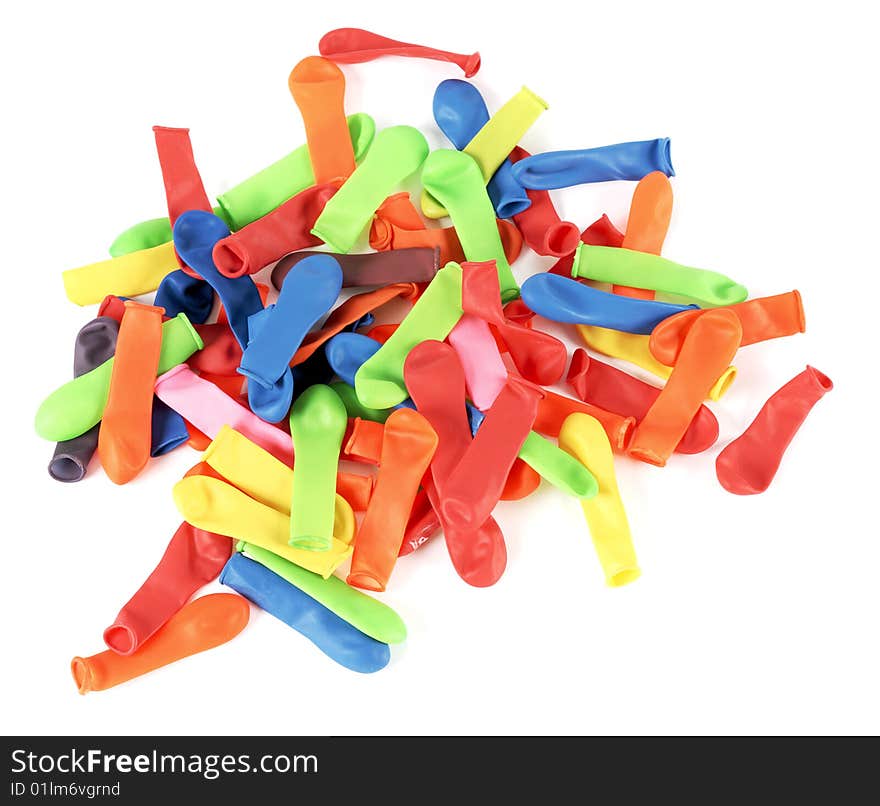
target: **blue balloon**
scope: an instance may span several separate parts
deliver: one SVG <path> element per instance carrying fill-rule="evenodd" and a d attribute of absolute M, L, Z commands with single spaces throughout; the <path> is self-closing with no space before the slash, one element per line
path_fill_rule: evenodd
<path fill-rule="evenodd" d="M 187 442 L 190 436 L 183 418 L 180 414 L 169 407 L 154 395 L 151 416 L 151 456 L 155 457 L 163 455 Z"/>
<path fill-rule="evenodd" d="M 351 670 L 363 673 L 373 673 L 383 668 L 391 661 L 389 644 L 382 643 L 360 631 L 301 590 L 259 563 L 236 552 L 227 562 L 220 576 L 220 581 L 305 636 L 334 661 Z"/>
<path fill-rule="evenodd" d="M 165 315 L 172 319 L 180 313 L 185 313 L 190 321 L 195 324 L 203 324 L 209 316 L 213 307 L 214 291 L 211 285 L 204 280 L 193 277 L 179 269 L 170 273 L 163 278 L 155 295 L 154 305 L 165 309 Z"/>
<path fill-rule="evenodd" d="M 248 316 L 264 308 L 255 284 L 251 277 L 227 278 L 218 271 L 212 257 L 213 246 L 220 240 L 230 234 L 228 226 L 218 217 L 205 211 L 191 210 L 180 215 L 174 224 L 173 233 L 174 246 L 179 256 L 211 286 L 218 295 L 224 307 L 231 329 L 243 350 L 248 346 Z"/>
<path fill-rule="evenodd" d="M 473 84 L 459 79 L 449 79 L 440 83 L 435 91 L 433 102 L 434 118 L 440 128 L 456 149 L 463 150 L 490 118 L 487 106 L 479 91 Z M 509 159 L 505 159 L 490 180 L 487 187 L 489 197 L 499 218 L 509 218 L 527 209 L 532 204 L 524 188 L 514 177 L 512 170 L 513 166 Z"/>
<path fill-rule="evenodd" d="M 697 305 L 680 305 L 628 297 L 602 291 L 580 283 L 573 279 L 544 272 L 528 278 L 521 287 L 521 298 L 531 310 L 547 319 L 559 322 L 597 326 L 636 334 L 647 335 L 663 320 L 682 311 L 696 309 Z"/>
<path fill-rule="evenodd" d="M 292 402 L 294 383 L 289 363 L 309 331 L 337 300 L 343 281 L 342 270 L 337 260 L 330 255 L 315 254 L 295 265 L 287 275 L 277 302 L 248 318 L 249 340 L 237 372 L 248 377 L 248 395 L 252 410 L 267 422 L 278 422 L 286 416 Z"/>
<path fill-rule="evenodd" d="M 659 138 L 652 140 L 630 142 L 588 149 L 547 152 L 531 156 L 516 163 L 512 170 L 513 176 L 525 188 L 540 190 L 563 188 L 581 184 L 618 180 L 638 181 L 651 172 L 660 171 L 669 176 L 675 176 L 670 157 L 670 138 Z"/>

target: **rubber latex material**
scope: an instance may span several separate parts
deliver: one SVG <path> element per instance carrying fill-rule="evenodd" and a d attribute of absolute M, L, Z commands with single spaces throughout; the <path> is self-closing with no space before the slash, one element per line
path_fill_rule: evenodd
<path fill-rule="evenodd" d="M 112 318 L 99 316 L 89 322 L 80 329 L 75 340 L 74 359 L 74 378 L 91 371 L 114 355 L 119 327 L 117 322 Z M 68 483 L 80 481 L 86 474 L 89 463 L 97 448 L 99 427 L 97 425 L 84 433 L 71 439 L 58 443 L 48 466 L 48 473 L 55 480 Z"/>
<path fill-rule="evenodd" d="M 263 217 L 219 241 L 213 248 L 213 258 L 219 272 L 230 279 L 256 273 L 290 252 L 318 245 L 322 242 L 310 232 L 327 203 L 337 191 L 338 184 L 325 183 L 306 188 Z"/>
<path fill-rule="evenodd" d="M 170 273 L 163 278 L 159 286 L 154 299 L 154 305 L 164 308 L 166 316 L 172 317 L 182 312 L 186 314 L 191 323 L 195 325 L 201 325 L 207 320 L 212 310 L 214 297 L 213 287 L 202 279 L 193 277 L 181 270 L 177 270 Z"/>
<path fill-rule="evenodd" d="M 382 202 L 396 186 L 418 170 L 428 154 L 428 145 L 422 133 L 410 126 L 393 126 L 379 132 L 364 160 L 339 190 L 327 203 L 314 225 L 312 233 L 329 246 L 332 251 L 346 253 L 350 251 Z"/>
<path fill-rule="evenodd" d="M 126 310 L 120 326 L 107 399 L 99 431 L 98 454 L 107 477 L 117 484 L 124 484 L 136 477 L 150 459 L 153 387 L 157 372 L 162 339 L 162 309 L 132 301 L 125 301 Z"/>
<path fill-rule="evenodd" d="M 212 208 L 196 165 L 190 140 L 189 129 L 154 126 L 153 130 L 165 191 L 170 224 L 173 225 L 179 215 L 188 210 L 197 209 L 212 213 Z M 191 274 L 192 270 L 181 260 L 177 260 L 185 274 Z"/>
<path fill-rule="evenodd" d="M 722 308 L 703 312 L 690 329 L 675 366 L 664 387 L 633 434 L 628 450 L 630 455 L 652 464 L 663 466 L 680 441 L 715 381 L 729 364 L 739 346 L 742 335 L 742 329 L 736 314 Z"/>
<path fill-rule="evenodd" d="M 202 459 L 224 479 L 257 501 L 285 514 L 290 514 L 293 473 L 290 465 L 281 461 L 239 432 L 228 426 L 224 426 L 205 451 Z M 354 518 L 350 511 L 365 511 L 372 493 L 372 478 L 341 471 L 335 474 L 335 487 L 337 494 L 334 504 L 334 534 L 344 542 L 350 542 L 354 529 Z"/>
<path fill-rule="evenodd" d="M 112 357 L 91 371 L 80 376 L 58 388 L 43 401 L 35 416 L 35 426 L 38 436 L 53 441 L 67 440 L 86 432 L 102 419 L 107 401 L 114 362 Z M 185 360 L 203 345 L 201 340 L 184 315 L 180 315 L 162 324 L 162 339 L 157 372 L 162 373 Z"/>
<path fill-rule="evenodd" d="M 555 487 L 569 495 L 583 499 L 593 497 L 598 489 L 596 480 L 587 468 L 576 462 L 572 461 L 570 456 L 561 450 L 557 446 L 534 431 L 530 431 L 519 452 L 519 457 Z"/>
<path fill-rule="evenodd" d="M 184 522 L 177 529 L 158 564 L 134 595 L 122 608 L 112 624 L 103 633 L 104 641 L 108 648 L 121 655 L 131 655 L 175 614 L 179 611 L 200 588 L 217 578 L 232 552 L 232 543 L 229 538 L 197 529 Z"/>
<path fill-rule="evenodd" d="M 341 267 L 343 280 L 342 287 L 379 286 L 401 282 L 426 283 L 431 281 L 439 269 L 440 247 L 418 247 L 414 248 L 364 254 L 331 254 Z M 281 290 L 284 282 L 291 270 L 306 258 L 323 253 L 307 251 L 299 251 L 282 258 L 272 271 L 271 280 L 274 287 Z"/>
<path fill-rule="evenodd" d="M 223 276 L 217 269 L 212 257 L 212 250 L 217 242 L 229 235 L 229 228 L 218 217 L 201 211 L 188 211 L 180 216 L 174 226 L 174 245 L 181 258 L 211 285 L 217 294 L 228 318 L 229 325 L 243 349 L 248 341 L 247 318 L 264 307 L 256 286 L 251 278 L 246 276 L 233 279 Z"/>
<path fill-rule="evenodd" d="M 579 239 L 579 229 L 573 223 L 561 220 L 547 191 L 525 190 L 530 203 L 526 209 L 513 216 L 515 225 L 530 248 L 538 254 L 559 257 L 572 253 L 577 246 Z M 510 159 L 514 164 L 531 156 L 523 149 L 518 147 L 511 152 Z M 515 176 L 515 172 L 511 168 L 511 177 Z"/>
<path fill-rule="evenodd" d="M 339 381 L 330 384 L 342 401 L 345 407 L 349 418 L 354 419 L 358 418 L 383 424 L 394 409 L 372 409 L 361 404 L 353 387 L 347 383 Z"/>
<path fill-rule="evenodd" d="M 151 438 L 150 457 L 162 456 L 189 441 L 190 437 L 185 420 L 177 413 L 153 395 L 151 403 Z"/>
<path fill-rule="evenodd" d="M 761 493 L 768 489 L 776 474 L 786 450 L 815 404 L 828 392 L 833 389 L 833 383 L 826 375 L 808 365 L 806 369 L 776 391 L 765 403 L 746 431 L 726 446 L 716 458 L 716 472 L 718 480 L 727 491 L 739 495 L 751 495 Z"/>
<path fill-rule="evenodd" d="M 465 254 L 457 233 L 454 227 L 408 230 L 396 224 L 374 219 L 370 245 L 378 250 L 404 250 L 414 248 L 436 248 L 440 250 L 438 265 L 443 266 L 450 262 L 465 262 Z M 516 227 L 511 222 L 495 219 L 504 254 L 509 264 L 514 263 L 521 253 L 523 239 Z M 374 238 L 372 233 L 379 233 Z"/>
<path fill-rule="evenodd" d="M 379 642 L 360 631 L 322 604 L 262 564 L 237 553 L 230 558 L 220 577 L 221 583 L 233 589 L 307 638 L 329 657 L 346 668 L 363 673 L 375 672 L 385 667 L 390 660 L 390 650 L 387 644 Z"/>
<path fill-rule="evenodd" d="M 515 377 L 510 378 L 486 416 L 473 441 L 443 485 L 441 507 L 441 520 L 458 529 L 475 529 L 486 520 L 501 496 L 505 481 L 516 458 L 532 427 L 542 393 L 539 389 Z"/>
<path fill-rule="evenodd" d="M 399 615 L 387 605 L 349 586 L 341 579 L 333 575 L 325 579 L 256 546 L 245 544 L 243 550 L 247 557 L 261 564 L 315 600 L 363 633 L 380 642 L 390 644 L 402 643 L 406 637 L 406 627 Z"/>
<path fill-rule="evenodd" d="M 591 537 L 608 585 L 615 587 L 623 586 L 637 579 L 641 575 L 632 541 L 630 529 L 616 480 L 612 450 L 604 430 L 596 419 L 576 412 L 566 419 L 559 436 L 559 446 L 592 471 L 598 480 L 599 492 L 594 498 L 582 500 L 582 507 L 590 531 Z"/>
<path fill-rule="evenodd" d="M 573 354 L 567 377 L 568 384 L 581 400 L 621 415 L 634 417 L 637 422 L 641 421 L 660 393 L 660 389 L 588 355 L 585 350 L 578 348 Z M 714 414 L 705 406 L 701 405 L 674 452 L 685 454 L 695 454 L 706 450 L 716 442 L 719 434 L 718 422 Z"/>
<path fill-rule="evenodd" d="M 342 72 L 332 61 L 316 56 L 311 56 L 303 59 L 294 67 L 289 76 L 288 83 L 291 94 L 301 113 L 305 127 L 309 156 L 317 184 L 347 178 L 355 169 L 355 159 L 344 111 L 345 78 Z"/>
<path fill-rule="evenodd" d="M 193 373 L 186 365 L 180 365 L 165 373 L 156 380 L 154 389 L 157 396 L 210 438 L 215 439 L 224 425 L 228 425 L 238 431 L 282 461 L 290 462 L 293 450 L 289 435 L 280 429 L 263 421 L 247 408 L 226 394 L 216 386 Z"/>
<path fill-rule="evenodd" d="M 204 374 L 236 378 L 239 384 L 239 391 L 243 380 L 237 373 L 237 369 L 240 363 L 243 351 L 234 334 L 225 323 L 218 322 L 210 324 L 198 326 L 194 329 L 199 333 L 204 345 L 203 349 L 195 353 L 187 362 L 191 368 Z"/>
<path fill-rule="evenodd" d="M 546 436 L 557 437 L 566 418 L 574 413 L 582 413 L 593 417 L 601 423 L 615 451 L 623 451 L 628 444 L 636 423 L 635 418 L 631 416 L 623 416 L 594 405 L 557 394 L 548 390 L 544 390 L 544 398 L 540 401 L 536 418 L 533 426 L 535 431 Z"/>
<path fill-rule="evenodd" d="M 805 332 L 805 319 L 800 292 L 795 290 L 774 296 L 753 299 L 728 307 L 739 318 L 743 332 L 742 347 L 763 341 Z M 699 312 L 689 312 L 674 316 L 659 325 L 650 336 L 649 348 L 653 356 L 665 364 L 671 365 L 675 363 L 687 332 L 698 316 Z"/>
<path fill-rule="evenodd" d="M 401 409 L 391 414 L 385 425 L 378 476 L 370 503 L 358 532 L 350 570 L 347 580 L 351 586 L 378 591 L 384 591 L 401 547 L 409 515 L 420 481 L 427 470 L 438 443 L 437 435 L 423 416 L 409 409 Z"/>
<path fill-rule="evenodd" d="M 328 360 L 336 375 L 345 383 L 353 386 L 355 377 L 361 366 L 379 351 L 382 345 L 378 342 L 362 334 L 350 333 L 342 333 L 335 336 L 327 343 L 325 350 Z"/>
<path fill-rule="evenodd" d="M 306 145 L 304 145 L 217 197 L 219 205 L 212 211 L 224 220 L 232 230 L 238 230 L 269 213 L 291 197 L 315 183 L 315 179 Z M 156 218 L 136 224 L 117 236 L 109 250 L 111 256 L 116 257 L 168 243 L 172 238 L 171 224 L 167 218 Z M 371 117 L 363 113 L 357 113 L 346 118 L 356 161 L 362 159 L 372 142 L 375 132 L 375 124 Z"/>
<path fill-rule="evenodd" d="M 659 255 L 667 233 L 672 213 L 673 199 L 671 184 L 665 174 L 659 171 L 655 171 L 642 178 L 638 183 L 632 197 L 625 235 L 621 245 L 628 249 Z M 643 299 L 654 299 L 655 294 L 652 290 L 635 288 L 628 286 L 612 285 L 612 293 Z"/>
<path fill-rule="evenodd" d="M 447 548 L 455 570 L 463 580 L 477 587 L 485 587 L 496 583 L 506 569 L 507 554 L 502 531 L 491 515 L 474 528 L 459 528 L 443 516 L 442 502 L 449 477 L 472 445 L 472 437 L 464 407 L 465 378 L 461 364 L 452 348 L 438 341 L 425 341 L 415 347 L 407 357 L 405 367 L 406 382 L 420 411 L 437 434 L 438 444 L 432 460 L 430 478 L 424 482 L 428 499 L 443 526 Z M 433 523 L 426 518 L 415 527 L 417 534 L 413 535 L 408 526 L 406 539 L 418 546 L 436 530 Z"/>
<path fill-rule="evenodd" d="M 333 533 L 336 477 L 342 440 L 347 424 L 347 414 L 344 404 L 329 386 L 320 384 L 309 387 L 299 398 L 290 411 L 290 426 L 296 459 L 293 474 L 289 545 L 315 551 L 329 550 Z"/>
<path fill-rule="evenodd" d="M 747 289 L 724 275 L 711 271 L 684 266 L 654 255 L 618 248 L 582 245 L 577 250 L 571 275 L 598 281 L 648 288 L 688 298 L 708 305 L 725 306 L 744 301 L 748 295 Z"/>
<path fill-rule="evenodd" d="M 99 303 L 109 294 L 125 297 L 136 297 L 156 290 L 165 276 L 176 269 L 177 265 L 173 243 L 168 243 L 127 254 L 122 256 L 64 271 L 62 277 L 67 297 L 72 302 L 81 306 Z"/>
<path fill-rule="evenodd" d="M 552 321 L 596 326 L 645 335 L 649 335 L 660 322 L 680 312 L 696 309 L 694 305 L 687 306 L 617 295 L 596 289 L 568 278 L 549 273 L 541 273 L 528 278 L 522 287 L 522 300 L 536 313 Z"/>
<path fill-rule="evenodd" d="M 476 407 L 483 411 L 491 407 L 507 380 L 507 371 L 488 325 L 483 319 L 466 313 L 449 334 L 448 341 L 454 349 L 462 366 L 466 383 L 467 395 Z"/>
<path fill-rule="evenodd" d="M 588 149 L 547 152 L 530 157 L 514 167 L 513 176 L 527 189 L 546 190 L 569 187 L 580 184 L 619 180 L 639 180 L 653 171 L 659 171 L 668 176 L 675 176 L 670 159 L 670 138 L 659 138 L 652 140 L 628 142 Z"/>
<path fill-rule="evenodd" d="M 457 79 L 449 79 L 440 83 L 435 91 L 433 102 L 433 112 L 436 123 L 457 150 L 464 150 L 475 136 L 489 120 L 490 116 L 486 104 L 479 91 L 473 84 Z M 525 191 L 512 177 L 512 164 L 507 156 L 512 149 L 508 149 L 499 165 L 489 179 L 487 189 L 498 218 L 509 218 L 527 208 L 531 203 Z"/>
<path fill-rule="evenodd" d="M 483 176 L 484 184 L 488 183 L 499 167 L 504 162 L 519 140 L 548 106 L 546 102 L 526 87 L 522 88 L 473 134 L 470 140 L 464 148 L 456 147 L 471 156 L 476 162 Z M 428 218 L 435 219 L 445 216 L 447 212 L 443 205 L 428 192 L 424 190 L 421 199 L 421 209 Z M 435 106 L 435 119 L 437 114 Z"/>
<path fill-rule="evenodd" d="M 308 333 L 291 361 L 291 365 L 295 366 L 305 361 L 328 340 L 353 324 L 363 319 L 365 315 L 398 297 L 407 300 L 412 300 L 418 295 L 419 287 L 411 283 L 399 283 L 354 295 L 332 311 L 321 328 Z"/>
<path fill-rule="evenodd" d="M 440 270 L 398 328 L 380 350 L 360 367 L 355 378 L 355 387 L 359 400 L 366 406 L 377 409 L 388 408 L 401 402 L 408 396 L 403 375 L 404 360 L 412 348 L 421 341 L 431 339 L 444 340 L 462 315 L 462 268 L 458 264 L 450 263 Z"/>
<path fill-rule="evenodd" d="M 412 202 L 408 191 L 401 191 L 389 195 L 380 205 L 377 209 L 370 227 L 369 236 L 370 247 L 380 251 L 391 248 L 389 224 L 408 230 L 426 230 L 426 223 Z"/>
<path fill-rule="evenodd" d="M 487 194 L 480 169 L 474 159 L 465 153 L 441 148 L 431 153 L 425 161 L 422 173 L 422 182 L 429 193 L 448 210 L 465 255 L 469 261 L 495 261 L 502 293 L 502 301 L 507 301 L 518 296 L 519 289 L 506 258 L 498 231 L 494 210 Z"/>
<path fill-rule="evenodd" d="M 253 499 L 233 486 L 217 479 L 204 476 L 190 476 L 179 481 L 173 489 L 174 500 L 182 516 L 193 526 L 255 544 L 326 578 L 352 554 L 350 544 L 334 537 L 330 550 L 317 552 L 294 548 L 288 545 L 289 533 L 289 516 Z"/>
<path fill-rule="evenodd" d="M 480 54 L 476 52 L 472 54 L 460 54 L 395 40 L 359 28 L 339 28 L 331 31 L 324 35 L 319 42 L 319 52 L 326 57 L 343 64 L 368 62 L 383 56 L 395 56 L 436 60 L 455 64 L 462 69 L 466 77 L 472 77 L 480 68 Z"/>
<path fill-rule="evenodd" d="M 478 89 L 472 84 L 456 79 L 440 82 L 435 92 L 433 102 L 434 117 L 439 127 L 458 150 L 464 150 L 474 137 L 490 119 L 489 111 Z M 512 164 L 505 154 L 504 159 L 489 182 L 487 189 L 491 200 L 499 218 L 507 218 L 527 208 L 531 203 L 523 188 L 512 177 Z"/>
<path fill-rule="evenodd" d="M 342 273 L 338 263 L 332 256 L 319 254 L 299 263 L 291 273 L 276 303 L 265 310 L 271 311 L 256 337 L 251 340 L 243 353 L 239 372 L 255 383 L 270 389 L 289 368 L 290 361 L 300 346 L 306 334 L 337 300 L 342 285 Z"/>
<path fill-rule="evenodd" d="M 481 318 L 495 328 L 504 342 L 517 369 L 526 380 L 542 385 L 549 385 L 558 381 L 563 375 L 567 359 L 567 352 L 563 343 L 549 334 L 508 321 L 505 317 L 500 302 L 497 276 L 491 262 L 481 263 L 466 263 L 462 265 L 462 306 L 465 313 Z"/>
<path fill-rule="evenodd" d="M 221 593 L 215 593 L 198 598 L 183 607 L 145 643 L 134 654 L 123 656 L 109 650 L 87 658 L 75 657 L 71 663 L 71 671 L 80 694 L 108 689 L 184 658 L 218 646 L 232 639 L 240 633 L 248 623 L 250 609 L 246 600 L 239 596 Z"/>
<path fill-rule="evenodd" d="M 603 214 L 601 218 L 594 222 L 580 234 L 580 242 L 592 245 L 618 247 L 622 245 L 624 234 L 615 228 L 607 215 Z M 576 242 L 571 252 L 563 256 L 547 271 L 568 278 L 572 277 L 572 268 L 574 261 L 574 252 L 578 244 Z M 654 292 L 650 292 L 652 299 Z"/>

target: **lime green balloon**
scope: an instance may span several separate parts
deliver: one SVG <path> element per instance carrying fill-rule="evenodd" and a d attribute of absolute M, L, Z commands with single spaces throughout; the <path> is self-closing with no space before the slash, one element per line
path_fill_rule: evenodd
<path fill-rule="evenodd" d="M 35 427 L 37 434 L 44 439 L 57 442 L 68 440 L 86 432 L 101 420 L 107 401 L 114 358 L 110 358 L 93 370 L 70 381 L 58 388 L 43 401 L 36 414 Z M 180 312 L 178 316 L 163 323 L 161 347 L 157 375 L 164 373 L 187 359 L 195 352 L 204 346 L 200 337 L 184 314 Z"/>
<path fill-rule="evenodd" d="M 422 181 L 426 190 L 449 212 L 464 253 L 468 261 L 479 262 L 495 260 L 499 276 L 502 301 L 506 302 L 519 295 L 519 289 L 504 252 L 493 207 L 488 195 L 480 167 L 474 159 L 466 153 L 453 150 L 441 149 L 431 153 L 425 161 L 422 173 Z"/>
<path fill-rule="evenodd" d="M 395 331 L 374 355 L 361 365 L 355 376 L 355 388 L 358 399 L 365 406 L 378 409 L 390 408 L 402 402 L 408 395 L 404 380 L 403 367 L 407 355 L 417 344 L 427 340 L 443 341 L 462 316 L 462 270 L 459 264 L 452 261 L 437 273 L 422 295 Z"/>
<path fill-rule="evenodd" d="M 576 251 L 571 276 L 633 287 L 649 289 L 688 298 L 710 306 L 724 306 L 742 302 L 748 298 L 748 290 L 730 278 L 717 272 L 685 266 L 652 254 L 623 248 L 595 246 L 581 244 Z"/>
<path fill-rule="evenodd" d="M 428 144 L 421 132 L 411 126 L 393 126 L 378 132 L 366 157 L 329 201 L 315 223 L 312 233 L 326 243 L 333 252 L 348 253 L 372 219 L 374 213 L 391 192 L 403 181 L 418 170 L 428 154 Z"/>
<path fill-rule="evenodd" d="M 232 231 L 236 231 L 271 212 L 292 196 L 316 183 L 306 144 L 281 159 L 217 197 L 218 203 L 213 212 L 224 220 Z M 153 219 L 134 225 L 119 235 L 110 246 L 110 255 L 115 257 L 166 243 L 173 238 L 168 217 Z M 347 118 L 356 161 L 360 161 L 368 151 L 375 134 L 375 122 L 366 113 L 357 113 Z"/>
<path fill-rule="evenodd" d="M 553 443 L 535 432 L 531 431 L 520 449 L 519 457 L 547 481 L 568 494 L 581 499 L 590 499 L 598 493 L 598 485 L 596 479 L 586 467 Z"/>
<path fill-rule="evenodd" d="M 269 551 L 248 543 L 241 543 L 240 548 L 247 556 L 263 565 L 326 607 L 354 627 L 378 641 L 389 644 L 402 643 L 406 637 L 406 627 L 399 615 L 387 605 L 349 586 L 341 579 L 334 575 L 324 578 L 290 562 Z"/>
<path fill-rule="evenodd" d="M 295 458 L 293 472 L 289 545 L 296 548 L 317 551 L 328 551 L 332 544 L 335 512 L 336 480 L 341 446 L 348 419 L 346 408 L 339 396 L 328 385 L 316 384 L 306 389 L 293 404 L 289 418 Z"/>
<path fill-rule="evenodd" d="M 329 384 L 341 399 L 346 409 L 349 418 L 359 418 L 376 422 L 384 423 L 394 410 L 393 408 L 383 409 L 374 409 L 364 406 L 358 398 L 354 388 L 345 382 L 337 381 Z"/>

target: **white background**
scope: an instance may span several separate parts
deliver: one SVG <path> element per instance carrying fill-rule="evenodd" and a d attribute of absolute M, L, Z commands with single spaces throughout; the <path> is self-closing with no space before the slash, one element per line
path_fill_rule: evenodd
<path fill-rule="evenodd" d="M 877 68 L 865 3 L 738 3 L 730 12 L 699 3 L 322 3 L 150 3 L 15 4 L 3 24 L 4 119 L 2 189 L 5 374 L 3 490 L 1 729 L 9 733 L 270 733 L 877 733 L 878 703 L 877 350 Z M 234 642 L 107 692 L 78 696 L 68 670 L 70 657 L 102 651 L 101 632 L 152 568 L 179 521 L 169 490 L 198 456 L 187 447 L 151 463 L 139 479 L 120 489 L 95 467 L 80 485 L 59 485 L 45 474 L 52 447 L 33 435 L 32 416 L 43 396 L 70 377 L 74 335 L 94 313 L 66 301 L 60 271 L 103 258 L 114 235 L 136 221 L 163 214 L 164 198 L 151 125 L 188 126 L 208 194 L 218 193 L 304 142 L 301 121 L 287 89 L 287 74 L 328 29 L 360 25 L 405 40 L 483 54 L 476 81 L 493 110 L 526 83 L 551 105 L 522 143 L 533 152 L 671 136 L 676 207 L 664 255 L 732 275 L 758 296 L 800 288 L 807 308 L 807 334 L 746 349 L 736 359 L 740 377 L 716 410 L 722 429 L 718 446 L 702 456 L 674 458 L 664 470 L 620 458 L 617 469 L 644 577 L 621 590 L 605 588 L 578 503 L 545 485 L 526 502 L 501 504 L 496 513 L 509 545 L 509 570 L 493 589 L 473 590 L 456 578 L 440 539 L 399 563 L 384 599 L 402 614 L 411 635 L 383 672 L 363 677 L 337 666 L 296 633 L 260 611 Z M 713 474 L 716 452 L 747 426 L 766 398 L 810 362 L 832 377 L 836 388 L 812 411 L 768 493 L 743 499 L 724 492 Z M 433 147 L 446 146 L 430 115 L 434 87 L 460 70 L 437 62 L 389 59 L 347 68 L 347 109 L 369 111 L 380 126 L 407 122 L 424 130 Z M 623 228 L 633 183 L 611 183 L 556 193 L 562 215 L 584 227 L 605 211 Z M 520 280 L 552 262 L 530 254 L 515 265 Z"/>

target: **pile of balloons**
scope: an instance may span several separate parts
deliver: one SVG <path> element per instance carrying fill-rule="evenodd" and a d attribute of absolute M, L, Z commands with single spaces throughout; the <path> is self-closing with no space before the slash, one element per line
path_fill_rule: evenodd
<path fill-rule="evenodd" d="M 64 272 L 66 295 L 78 305 L 100 304 L 98 314 L 76 336 L 73 378 L 46 398 L 35 417 L 39 436 L 58 443 L 48 472 L 61 482 L 81 480 L 95 451 L 112 482 L 128 483 L 154 458 L 187 443 L 204 454 L 172 491 L 183 520 L 155 569 L 103 633 L 107 651 L 71 662 L 79 692 L 100 690 L 230 640 L 247 625 L 250 601 L 302 633 L 330 657 L 351 670 L 371 673 L 388 665 L 391 645 L 405 640 L 406 628 L 393 609 L 362 591 L 385 592 L 397 562 L 442 531 L 454 570 L 471 586 L 491 586 L 506 570 L 505 538 L 492 513 L 497 501 L 526 498 L 543 480 L 579 499 L 608 585 L 629 584 L 641 574 L 615 477 L 613 452 L 663 467 L 674 455 L 707 451 L 719 437 L 718 421 L 704 402 L 719 399 L 732 387 L 739 348 L 805 331 L 804 309 L 797 290 L 751 300 L 744 286 L 717 272 L 685 266 L 660 256 L 672 209 L 670 146 L 668 138 L 530 155 L 517 145 L 548 105 L 525 87 L 491 115 L 475 85 L 455 78 L 438 84 L 433 100 L 434 119 L 453 147 L 432 152 L 420 131 L 402 124 L 379 131 L 365 113 L 345 114 L 343 65 L 391 56 L 444 60 L 473 76 L 481 58 L 402 43 L 358 29 L 338 29 L 321 38 L 319 51 L 295 65 L 288 83 L 305 125 L 307 143 L 220 196 L 213 208 L 199 176 L 187 129 L 154 127 L 169 216 L 139 223 L 119 235 L 110 247 L 111 259 Z M 732 494 L 756 494 L 769 488 L 787 446 L 817 400 L 833 387 L 827 376 L 809 366 L 767 400 L 748 429 L 717 455 L 717 479 Z M 625 233 L 604 216 L 583 231 L 558 216 L 549 191 L 581 183 L 637 181 Z M 510 267 L 525 246 L 558 262 L 518 286 Z M 535 326 L 536 316 L 574 326 L 588 349 L 574 350 Z M 411 306 L 399 324 L 374 325 L 372 312 L 395 299 Z M 597 353 L 636 365 L 658 377 L 656 386 L 596 358 Z M 399 186 L 416 173 L 424 186 L 417 204 Z M 217 578 L 236 594 L 192 595 Z M 366 231 L 372 252 L 350 253 Z M 565 376 L 571 397 L 547 390 Z M 273 290 L 253 277 L 269 266 Z M 131 298 L 156 291 L 152 306 Z M 339 304 L 342 289 L 359 289 Z M 449 217 L 445 228 L 427 223 Z"/>

